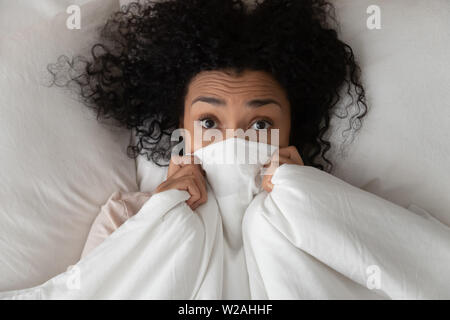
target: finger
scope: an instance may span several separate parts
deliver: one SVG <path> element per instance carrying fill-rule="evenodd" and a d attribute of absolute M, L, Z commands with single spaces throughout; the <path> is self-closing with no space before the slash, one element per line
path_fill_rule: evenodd
<path fill-rule="evenodd" d="M 168 173 L 168 177 L 170 177 L 181 168 L 187 166 L 191 165 L 195 165 L 199 167 L 202 171 L 203 170 L 200 165 L 201 162 L 199 158 L 193 155 L 183 155 L 185 156 L 173 155 L 170 161 Z"/>
<path fill-rule="evenodd" d="M 207 202 L 207 195 L 206 182 L 204 177 L 199 173 L 197 173 L 198 175 L 197 177 L 198 185 L 200 188 L 201 195 L 200 199 L 196 201 L 193 205 L 194 209 L 193 210 L 197 209 L 199 206 Z"/>
<path fill-rule="evenodd" d="M 190 195 L 190 198 L 185 202 L 190 206 L 199 199 L 200 199 L 201 195 L 200 189 L 197 184 L 196 179 L 194 175 L 190 175 L 188 176 L 183 176 L 177 179 L 172 178 L 159 185 L 155 193 L 159 193 L 168 190 L 174 189 L 187 191 Z"/>
<path fill-rule="evenodd" d="M 207 197 L 206 180 L 201 171 L 200 172 L 201 169 L 198 165 L 193 167 L 192 173 L 194 174 L 196 181 L 197 185 L 199 188 L 201 193 L 201 197 L 197 201 L 193 203 L 193 206 L 194 210 L 199 206 L 207 201 Z"/>
<path fill-rule="evenodd" d="M 266 168 L 270 168 L 276 166 L 279 162 L 279 156 L 280 158 L 279 150 L 278 150 L 274 153 L 273 153 L 270 159 L 263 167 Z"/>
<path fill-rule="evenodd" d="M 201 167 L 200 165 L 184 165 L 170 177 L 175 179 L 187 175 L 192 175 L 197 174 L 204 177 L 205 176 L 204 171 Z"/>
<path fill-rule="evenodd" d="M 179 165 L 182 167 L 193 165 L 193 166 L 198 167 L 199 171 L 205 176 L 206 176 L 206 173 L 201 166 L 201 161 L 197 156 L 193 155 L 184 155 L 186 156 L 181 156 L 179 160 Z"/>
<path fill-rule="evenodd" d="M 194 176 L 192 175 L 186 175 L 179 178 L 172 178 L 167 180 L 162 183 L 156 188 L 155 193 L 158 193 L 166 191 L 171 189 L 184 190 L 188 191 L 188 186 L 189 180 L 194 180 Z"/>
<path fill-rule="evenodd" d="M 277 158 L 272 160 L 271 162 L 264 166 L 263 173 L 264 177 L 266 175 L 272 175 L 274 174 L 276 169 L 283 164 L 296 164 L 293 160 L 287 157 L 279 155 Z"/>
<path fill-rule="evenodd" d="M 192 196 L 185 202 L 192 208 L 190 209 L 194 210 L 192 206 L 197 200 L 201 198 L 201 194 L 200 189 L 194 176 L 186 176 L 176 181 L 180 181 L 179 187 L 180 185 L 181 189 L 179 190 L 186 190 Z"/>
<path fill-rule="evenodd" d="M 273 186 L 274 186 L 271 181 L 272 175 L 265 175 L 263 178 L 262 183 L 262 187 L 265 191 L 269 193 L 273 190 Z"/>
<path fill-rule="evenodd" d="M 185 155 L 183 156 L 179 156 L 177 160 L 179 165 L 183 167 L 183 166 L 196 164 L 200 164 L 198 158 L 193 155 Z"/>
<path fill-rule="evenodd" d="M 296 162 L 292 159 L 288 157 L 282 156 L 280 156 L 279 159 L 279 165 L 286 164 L 296 164 Z"/>
<path fill-rule="evenodd" d="M 295 160 L 292 159 L 287 156 L 282 155 L 278 155 L 275 159 L 275 156 L 270 162 L 263 166 L 266 167 L 266 168 L 276 164 L 279 163 L 279 165 L 284 164 L 282 163 L 287 163 L 291 164 L 296 163 Z"/>
<path fill-rule="evenodd" d="M 200 165 L 188 164 L 181 164 L 181 168 L 172 175 L 169 179 L 179 179 L 184 177 L 189 176 L 195 179 L 195 182 L 200 191 L 200 198 L 195 201 L 196 198 L 192 198 L 189 202 L 193 211 L 199 206 L 207 201 L 206 181 L 204 176 L 204 172 Z M 189 162 L 188 158 L 184 163 Z M 182 163 L 183 159 L 178 163 Z"/>
<path fill-rule="evenodd" d="M 167 176 L 167 178 L 172 177 L 177 171 L 181 169 L 180 160 L 180 156 L 176 155 L 175 155 L 173 156 L 172 156 L 170 161 Z"/>
<path fill-rule="evenodd" d="M 183 176 L 177 179 L 172 178 L 166 181 L 159 185 L 155 191 L 155 193 L 158 193 L 173 189 L 182 190 L 186 191 L 190 194 L 190 198 L 185 202 L 190 206 L 193 211 L 196 207 L 191 206 L 201 198 L 201 189 L 198 185 L 198 179 L 193 175 L 188 176 Z"/>
<path fill-rule="evenodd" d="M 194 210 L 195 210 L 201 205 L 207 201 L 207 197 L 206 184 L 203 180 L 203 182 L 199 179 L 202 179 L 201 177 L 199 178 L 197 177 L 195 180 L 197 186 L 200 192 L 200 197 L 198 200 L 192 199 L 191 209 Z"/>
<path fill-rule="evenodd" d="M 288 146 L 290 147 L 282 148 L 279 151 L 280 156 L 288 157 L 289 158 L 294 161 L 294 164 L 303 165 L 304 165 L 303 161 L 296 147 L 294 146 Z"/>
<path fill-rule="evenodd" d="M 154 192 L 155 194 L 158 193 L 162 192 L 166 190 L 167 190 L 167 185 L 171 182 L 167 180 L 163 182 L 159 185 L 157 187 Z"/>

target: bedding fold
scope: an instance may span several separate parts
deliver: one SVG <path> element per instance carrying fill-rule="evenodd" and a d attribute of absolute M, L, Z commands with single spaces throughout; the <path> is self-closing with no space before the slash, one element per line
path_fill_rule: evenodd
<path fill-rule="evenodd" d="M 284 164 L 275 171 L 272 182 L 275 186 L 270 195 L 261 189 L 259 176 L 262 166 L 276 148 L 253 164 L 235 163 L 220 167 L 204 161 L 230 152 L 235 145 L 246 146 L 254 153 L 259 143 L 231 139 L 204 147 L 205 153 L 197 153 L 207 174 L 208 201 L 193 212 L 185 202 L 190 196 L 186 191 L 170 190 L 153 195 L 136 214 L 122 225 L 101 244 L 69 270 L 36 287 L 0 293 L 1 299 L 305 299 L 450 299 L 450 228 L 423 217 L 372 194 L 357 188 L 329 174 L 312 167 Z"/>
<path fill-rule="evenodd" d="M 251 278 L 254 287 L 265 287 L 269 298 L 328 299 L 364 299 L 379 298 L 402 299 L 449 299 L 450 292 L 450 229 L 443 224 L 432 221 L 374 195 L 357 188 L 333 176 L 312 167 L 302 167 L 291 165 L 282 165 L 277 171 L 272 180 L 276 188 L 268 195 L 258 195 L 247 210 L 243 224 L 246 229 L 244 241 L 249 257 L 249 273 L 261 272 L 259 276 Z M 268 239 L 267 234 L 274 235 Z"/>

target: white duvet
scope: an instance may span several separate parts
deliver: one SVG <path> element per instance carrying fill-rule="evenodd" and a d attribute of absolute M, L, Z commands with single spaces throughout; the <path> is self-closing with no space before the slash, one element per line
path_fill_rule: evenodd
<path fill-rule="evenodd" d="M 0 298 L 7 299 L 412 299 L 450 299 L 450 228 L 436 221 L 427 219 L 408 210 L 355 187 L 331 175 L 309 166 L 283 165 L 276 170 L 272 180 L 275 186 L 270 195 L 260 188 L 261 167 L 275 149 L 270 149 L 266 154 L 260 152 L 262 144 L 238 139 L 229 139 L 198 150 L 195 154 L 202 160 L 208 183 L 208 201 L 193 212 L 185 202 L 190 196 L 186 191 L 171 190 L 153 195 L 143 206 L 138 213 L 127 221 L 99 246 L 67 271 L 36 287 L 0 293 Z M 240 156 L 232 152 L 237 145 L 248 147 L 250 159 L 258 154 L 258 164 L 239 164 Z M 225 155 L 233 164 L 218 164 L 213 162 Z"/>

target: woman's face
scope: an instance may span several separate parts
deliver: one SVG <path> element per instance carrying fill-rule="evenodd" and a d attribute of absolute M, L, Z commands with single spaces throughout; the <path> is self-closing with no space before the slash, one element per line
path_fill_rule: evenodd
<path fill-rule="evenodd" d="M 281 148 L 289 146 L 290 120 L 290 105 L 285 92 L 278 82 L 270 74 L 260 71 L 253 71 L 247 70 L 241 76 L 236 77 L 220 71 L 204 71 L 196 75 L 190 82 L 185 100 L 183 119 L 180 119 L 180 126 L 190 133 L 190 144 L 186 145 L 188 152 L 192 152 L 211 143 L 230 138 L 228 129 L 248 131 L 248 139 L 273 144 L 278 144 Z M 271 129 L 278 129 L 278 141 L 275 133 Z M 267 140 L 265 140 L 264 129 L 267 129 Z M 197 135 L 193 134 L 196 130 Z"/>

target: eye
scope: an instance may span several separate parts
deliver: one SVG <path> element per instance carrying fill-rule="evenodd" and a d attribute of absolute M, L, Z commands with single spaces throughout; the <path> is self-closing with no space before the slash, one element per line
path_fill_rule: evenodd
<path fill-rule="evenodd" d="M 215 128 L 216 126 L 216 122 L 210 118 L 200 119 L 202 127 L 203 127 L 207 129 Z"/>
<path fill-rule="evenodd" d="M 262 130 L 267 129 L 272 125 L 269 121 L 263 120 L 259 120 L 253 123 L 255 124 L 252 125 L 252 129 L 258 130 Z"/>

